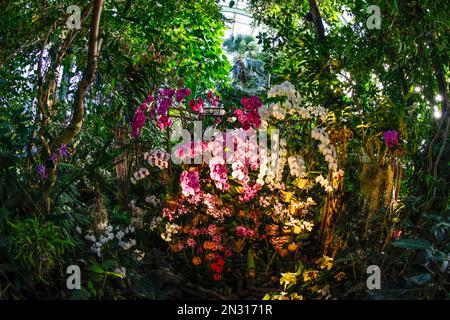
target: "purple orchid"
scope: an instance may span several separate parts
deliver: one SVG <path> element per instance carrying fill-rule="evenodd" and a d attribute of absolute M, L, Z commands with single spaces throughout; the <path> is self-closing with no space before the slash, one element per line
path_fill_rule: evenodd
<path fill-rule="evenodd" d="M 46 172 L 46 168 L 44 164 L 39 164 L 37 167 L 37 172 L 39 173 L 41 180 L 45 180 L 49 177 L 48 176 Z"/>
<path fill-rule="evenodd" d="M 384 131 L 383 135 L 386 145 L 390 148 L 398 144 L 398 132 L 395 130 Z"/>
<path fill-rule="evenodd" d="M 59 154 L 62 158 L 67 157 L 68 153 L 67 145 L 65 144 L 61 144 L 60 148 L 58 150 Z"/>

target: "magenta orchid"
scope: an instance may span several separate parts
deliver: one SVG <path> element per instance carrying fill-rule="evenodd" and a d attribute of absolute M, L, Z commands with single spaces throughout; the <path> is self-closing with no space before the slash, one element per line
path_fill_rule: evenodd
<path fill-rule="evenodd" d="M 252 127 L 259 128 L 261 121 L 258 109 L 263 105 L 261 99 L 257 96 L 252 96 L 250 99 L 246 97 L 242 98 L 240 103 L 244 106 L 244 110 L 239 109 L 235 110 L 234 115 L 237 116 L 238 120 L 242 126 L 243 129 L 246 130 L 250 129 Z"/>
<path fill-rule="evenodd" d="M 385 131 L 383 134 L 384 140 L 387 146 L 390 148 L 395 147 L 393 146 L 398 145 L 398 132 L 395 130 L 388 130 L 390 131 Z"/>
<path fill-rule="evenodd" d="M 182 192 L 184 196 L 187 196 L 194 195 L 197 193 L 201 192 L 199 181 L 199 173 L 196 171 L 184 171 L 181 175 L 180 179 L 180 183 L 182 188 Z"/>

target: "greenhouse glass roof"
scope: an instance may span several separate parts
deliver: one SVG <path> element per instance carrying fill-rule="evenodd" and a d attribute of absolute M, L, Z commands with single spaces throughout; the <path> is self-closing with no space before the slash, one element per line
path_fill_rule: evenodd
<path fill-rule="evenodd" d="M 250 13 L 246 10 L 247 6 L 247 0 L 236 0 L 234 5 L 231 9 L 228 2 L 221 5 L 222 7 L 222 12 L 225 17 L 231 20 L 231 21 L 227 23 L 227 29 L 224 37 L 225 39 L 233 35 L 241 34 L 246 35 L 252 35 L 256 37 L 261 30 L 262 32 L 262 28 L 252 24 L 253 19 Z"/>

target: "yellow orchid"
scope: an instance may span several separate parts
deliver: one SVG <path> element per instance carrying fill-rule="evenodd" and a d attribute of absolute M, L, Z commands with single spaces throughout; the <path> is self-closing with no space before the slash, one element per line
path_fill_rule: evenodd
<path fill-rule="evenodd" d="M 303 300 L 303 296 L 301 295 L 296 294 L 298 293 L 293 293 L 290 295 L 290 299 L 293 300 Z"/>
<path fill-rule="evenodd" d="M 293 227 L 293 232 L 296 234 L 300 234 L 302 231 L 301 227 L 296 225 Z"/>
<path fill-rule="evenodd" d="M 279 292 L 281 293 L 273 296 L 272 295 L 272 300 L 289 300 L 288 293 L 283 291 L 281 292 Z"/>
<path fill-rule="evenodd" d="M 280 280 L 280 284 L 283 285 L 295 284 L 296 282 L 296 273 L 288 272 L 286 273 L 281 273 L 282 276 Z"/>
<path fill-rule="evenodd" d="M 338 281 L 340 281 L 346 277 L 346 274 L 343 272 L 339 272 L 333 277 Z"/>
<path fill-rule="evenodd" d="M 320 268 L 323 269 L 331 270 L 331 269 L 333 265 L 333 258 L 327 256 L 323 256 L 323 257 L 324 258 L 320 259 L 321 265 L 320 263 Z"/>
<path fill-rule="evenodd" d="M 303 277 L 303 281 L 306 282 L 311 281 L 309 280 L 314 280 L 318 277 L 318 273 L 320 273 L 316 270 L 306 270 L 308 271 L 304 271 L 302 275 Z"/>
<path fill-rule="evenodd" d="M 283 200 L 286 202 L 290 202 L 294 194 L 292 192 L 288 192 L 281 190 L 281 192 L 283 195 Z"/>

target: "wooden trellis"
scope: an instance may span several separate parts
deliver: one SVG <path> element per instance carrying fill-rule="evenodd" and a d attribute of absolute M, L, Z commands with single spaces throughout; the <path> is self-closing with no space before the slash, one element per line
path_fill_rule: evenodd
<path fill-rule="evenodd" d="M 117 141 L 117 144 L 123 146 L 128 145 L 128 148 L 118 156 L 114 159 L 116 170 L 117 187 L 118 199 L 124 208 L 128 206 L 130 199 L 129 195 L 130 189 L 130 179 L 135 171 L 142 167 L 144 160 L 144 153 L 149 151 L 153 146 L 152 142 L 145 140 L 134 140 L 130 141 L 129 136 L 130 132 L 128 128 L 118 128 L 114 130 L 114 134 Z"/>

